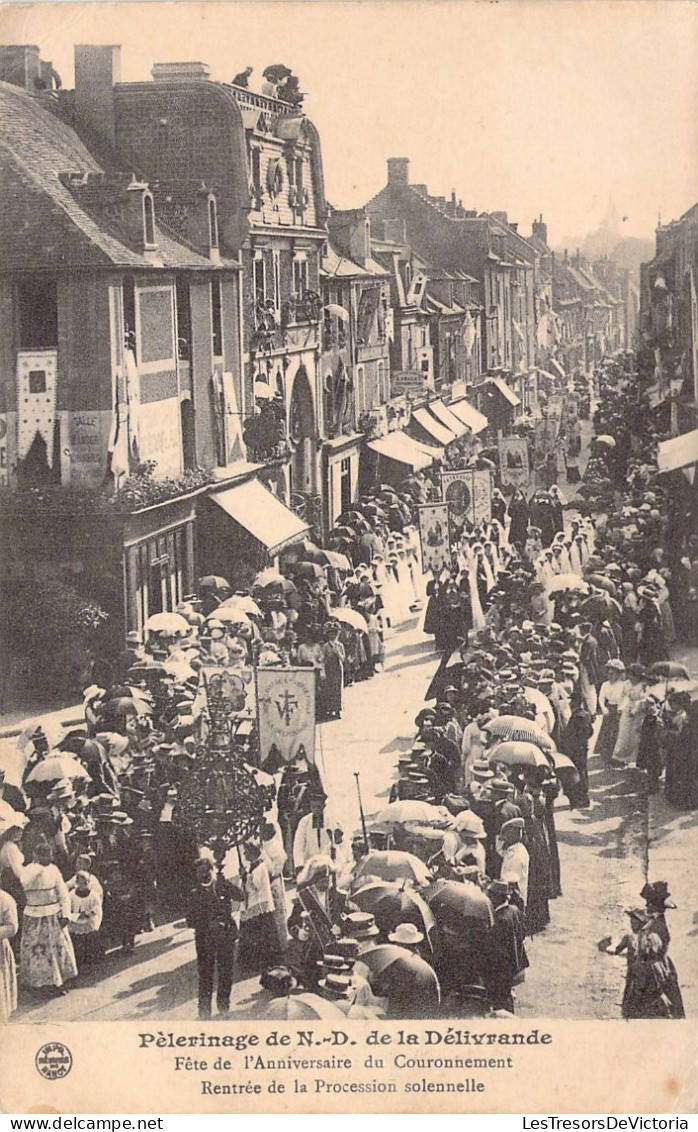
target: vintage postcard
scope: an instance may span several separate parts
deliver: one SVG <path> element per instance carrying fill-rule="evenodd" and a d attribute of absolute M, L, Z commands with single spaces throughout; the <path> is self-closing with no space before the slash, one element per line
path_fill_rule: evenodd
<path fill-rule="evenodd" d="M 678 1131 L 696 1110 L 698 857 L 698 297 L 697 5 L 666 0 L 232 2 L 4 4 L 0 9 L 0 652 L 0 1106 L 5 1113 L 654 1113 Z"/>

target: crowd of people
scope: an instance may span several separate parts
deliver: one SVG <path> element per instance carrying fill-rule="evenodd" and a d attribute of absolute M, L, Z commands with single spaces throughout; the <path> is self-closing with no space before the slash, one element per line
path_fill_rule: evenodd
<path fill-rule="evenodd" d="M 679 494 L 666 488 L 652 463 L 653 415 L 635 404 L 631 376 L 621 362 L 608 362 L 597 375 L 599 402 L 582 506 L 571 509 L 557 483 L 533 493 L 493 491 L 491 519 L 451 529 L 452 559 L 423 586 L 416 507 L 441 497 L 438 466 L 409 476 L 397 487 L 381 483 L 336 522 L 325 549 L 308 542 L 289 548 L 277 569 L 263 571 L 247 591 L 234 592 L 224 578 L 204 578 L 174 614 L 155 615 L 144 639 L 131 633 L 119 669 L 85 690 L 84 724 L 67 731 L 32 722 L 5 756 L 0 811 L 0 1014 L 9 1018 L 17 1002 L 16 971 L 27 994 L 65 993 L 84 968 L 94 972 L 108 951 L 132 952 L 139 936 L 185 913 L 196 938 L 199 1017 L 229 1011 L 233 981 L 257 972 L 269 1017 L 299 990 L 355 1018 L 511 1013 L 528 964 L 525 939 L 545 930 L 563 883 L 555 829 L 555 802 L 562 791 L 572 809 L 590 808 L 587 760 L 593 749 L 610 768 L 636 767 L 678 808 L 698 808 L 698 719 L 694 681 L 669 656 L 677 637 L 695 644 L 696 546 Z M 433 636 L 442 659 L 416 717 L 413 749 L 402 757 L 389 804 L 357 832 L 344 829 L 312 758 L 301 748 L 289 763 L 258 747 L 252 687 L 254 667 L 314 667 L 318 721 L 341 717 L 343 687 L 381 671 L 386 638 L 423 609 L 423 632 Z M 231 753 L 266 791 L 266 811 L 258 832 L 224 857 L 212 853 L 182 820 L 181 799 L 206 731 L 206 671 L 223 669 L 236 681 Z M 660 881 L 642 893 L 647 908 L 631 910 L 631 932 L 611 951 L 628 956 L 625 1017 L 683 1016 L 677 975 L 668 956 L 668 889 Z M 485 455 L 464 450 L 458 459 L 486 467 Z"/>

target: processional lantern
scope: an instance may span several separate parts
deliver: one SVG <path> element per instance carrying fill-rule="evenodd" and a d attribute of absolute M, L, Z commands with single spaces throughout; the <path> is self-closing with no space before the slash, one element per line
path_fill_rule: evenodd
<path fill-rule="evenodd" d="M 233 738 L 233 718 L 236 707 L 237 688 L 234 676 L 226 672 L 218 672 L 204 678 L 207 704 L 204 713 L 204 726 L 201 740 L 197 747 L 195 764 L 180 788 L 176 820 L 194 835 L 198 844 L 209 846 L 220 865 L 227 852 L 259 834 L 269 802 L 268 791 L 258 784 L 251 769 L 244 764 L 241 753 L 236 750 Z"/>

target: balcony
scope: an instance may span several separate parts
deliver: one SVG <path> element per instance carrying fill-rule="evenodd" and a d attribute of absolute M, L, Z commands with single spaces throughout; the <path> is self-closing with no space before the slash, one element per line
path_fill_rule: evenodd
<path fill-rule="evenodd" d="M 283 100 L 269 97 L 252 91 L 248 89 L 229 84 L 229 88 L 239 105 L 245 108 L 259 110 L 271 116 L 296 116 L 300 113 L 296 107 Z"/>

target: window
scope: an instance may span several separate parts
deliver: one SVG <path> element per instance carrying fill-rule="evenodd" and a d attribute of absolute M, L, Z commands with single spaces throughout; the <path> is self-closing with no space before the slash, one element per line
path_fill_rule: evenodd
<path fill-rule="evenodd" d="M 411 284 L 412 276 L 411 266 L 407 261 L 404 266 L 404 272 L 406 287 L 409 288 Z"/>
<path fill-rule="evenodd" d="M 253 280 L 255 303 L 262 308 L 266 302 L 266 288 L 265 267 L 262 253 L 256 253 L 253 263 Z"/>
<path fill-rule="evenodd" d="M 156 244 L 155 227 L 154 208 L 153 200 L 150 194 L 146 193 L 143 198 L 144 220 L 144 242 L 146 247 L 154 247 Z"/>
<path fill-rule="evenodd" d="M 366 406 L 365 370 L 363 366 L 358 366 L 356 370 L 356 409 L 359 414 L 364 413 Z"/>
<path fill-rule="evenodd" d="M 20 348 L 47 349 L 57 348 L 58 336 L 57 286 L 54 280 L 34 279 L 20 283 L 17 290 L 18 301 Z"/>
<path fill-rule="evenodd" d="M 223 357 L 223 352 L 222 307 L 222 295 L 220 279 L 216 278 L 211 283 L 212 338 L 212 352 L 214 357 Z"/>
<path fill-rule="evenodd" d="M 261 195 L 261 151 L 258 147 L 254 147 L 251 152 L 252 178 L 252 184 L 253 192 L 259 196 Z"/>
<path fill-rule="evenodd" d="M 125 277 L 122 284 L 123 306 L 124 330 L 124 344 L 126 349 L 131 349 L 137 358 L 136 314 L 135 309 L 135 287 L 133 277 Z"/>
<path fill-rule="evenodd" d="M 301 300 L 304 296 L 308 289 L 308 261 L 304 259 L 294 259 L 293 264 L 293 286 L 294 296 L 297 300 Z"/>
<path fill-rule="evenodd" d="M 299 195 L 299 199 L 303 188 L 303 158 L 298 156 L 295 160 L 295 185 Z"/>
<path fill-rule="evenodd" d="M 341 513 L 350 509 L 352 501 L 351 480 L 351 458 L 346 458 L 341 460 L 340 473 L 340 501 Z"/>
<path fill-rule="evenodd" d="M 275 311 L 279 312 L 281 308 L 281 273 L 280 252 L 274 250 L 273 255 L 273 298 Z"/>
<path fill-rule="evenodd" d="M 217 212 L 217 205 L 215 200 L 212 196 L 208 202 L 209 234 L 209 242 L 211 248 L 218 248 L 219 242 Z"/>
<path fill-rule="evenodd" d="M 192 340 L 191 331 L 191 315 L 189 282 L 185 277 L 177 276 L 175 285 L 178 350 L 179 359 L 185 361 L 191 361 Z"/>
<path fill-rule="evenodd" d="M 377 378 L 379 401 L 383 401 L 388 399 L 389 395 L 388 391 L 385 385 L 385 369 L 383 361 L 379 361 L 377 364 Z"/>

